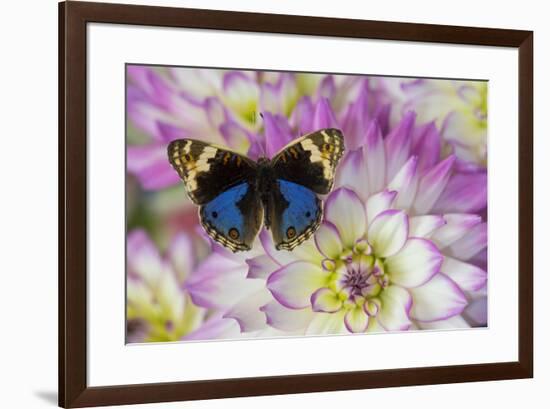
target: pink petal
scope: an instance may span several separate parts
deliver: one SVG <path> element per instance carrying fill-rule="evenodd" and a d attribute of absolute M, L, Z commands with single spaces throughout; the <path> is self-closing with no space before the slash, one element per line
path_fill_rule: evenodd
<path fill-rule="evenodd" d="M 328 288 L 320 288 L 311 295 L 311 304 L 313 312 L 328 312 L 330 313 L 338 311 L 342 306 L 342 301 L 336 292 Z"/>
<path fill-rule="evenodd" d="M 127 251 L 128 275 L 130 279 L 144 280 L 150 286 L 154 286 L 164 270 L 163 262 L 157 248 L 148 235 L 145 230 L 137 229 L 128 233 L 127 240 Z"/>
<path fill-rule="evenodd" d="M 416 116 L 415 112 L 409 111 L 403 117 L 401 121 L 390 133 L 385 139 L 385 147 L 387 163 L 387 180 L 391 180 L 407 160 L 410 156 L 411 134 L 415 122 Z"/>
<path fill-rule="evenodd" d="M 226 122 L 219 126 L 219 130 L 225 141 L 226 145 L 240 152 L 246 152 L 246 150 L 251 144 L 255 137 L 248 133 L 245 129 L 235 122 Z"/>
<path fill-rule="evenodd" d="M 262 279 L 266 279 L 269 275 L 280 267 L 272 258 L 265 254 L 263 254 L 253 258 L 245 259 L 248 266 L 248 271 L 247 278 L 252 279 L 257 278 Z"/>
<path fill-rule="evenodd" d="M 388 189 L 397 192 L 397 197 L 394 203 L 394 207 L 401 209 L 408 209 L 414 201 L 417 189 L 418 182 L 417 169 L 417 157 L 412 155 L 397 173 L 388 185 Z"/>
<path fill-rule="evenodd" d="M 488 311 L 487 313 L 488 306 L 487 297 L 482 297 L 475 299 L 467 306 L 463 312 L 463 316 L 474 326 L 487 326 L 488 316 Z"/>
<path fill-rule="evenodd" d="M 285 146 L 294 139 L 294 136 L 286 118 L 279 115 L 273 115 L 268 112 L 264 112 L 263 115 L 265 129 L 266 151 L 268 158 L 272 158 L 276 154 Z"/>
<path fill-rule="evenodd" d="M 371 192 L 378 192 L 384 188 L 386 176 L 386 155 L 381 131 L 377 121 L 372 121 L 367 131 L 366 140 L 366 147 L 364 148 L 365 160 L 368 170 L 368 184 Z"/>
<path fill-rule="evenodd" d="M 480 223 L 472 228 L 460 239 L 449 246 L 445 251 L 450 255 L 461 260 L 468 260 L 487 248 L 487 223 Z"/>
<path fill-rule="evenodd" d="M 440 142 L 441 137 L 433 121 L 429 123 L 415 128 L 413 132 L 412 139 L 411 154 L 417 155 L 419 159 L 418 164 L 418 170 L 419 174 L 423 174 L 427 170 L 436 165 L 439 160 L 441 152 Z"/>
<path fill-rule="evenodd" d="M 264 83 L 261 85 L 260 100 L 260 107 L 262 112 L 270 112 L 274 114 L 283 114 L 281 104 L 281 100 L 278 87 L 272 84 L 268 83 Z"/>
<path fill-rule="evenodd" d="M 441 249 L 445 248 L 458 240 L 464 236 L 475 226 L 481 223 L 481 217 L 474 214 L 447 214 L 443 216 L 445 220 L 445 225 L 440 228 L 432 235 L 431 240 Z"/>
<path fill-rule="evenodd" d="M 143 95 L 133 88 L 129 86 L 127 93 L 127 111 L 128 117 L 134 125 L 158 141 L 162 141 L 165 140 L 163 135 L 158 125 L 160 123 L 170 123 L 174 121 L 168 113 L 144 100 Z"/>
<path fill-rule="evenodd" d="M 322 98 L 330 100 L 333 97 L 335 92 L 335 88 L 334 77 L 333 75 L 326 75 L 321 81 L 318 87 L 317 94 L 318 98 Z"/>
<path fill-rule="evenodd" d="M 259 98 L 259 89 L 257 84 L 249 77 L 242 72 L 238 71 L 229 71 L 224 75 L 223 82 L 223 88 L 225 97 L 237 103 L 241 103 L 244 101 L 252 100 L 257 101 Z"/>
<path fill-rule="evenodd" d="M 185 283 L 185 287 L 188 291 L 194 303 L 202 307 L 226 309 L 235 305 L 235 303 L 247 297 L 261 289 L 264 285 L 263 280 L 254 280 L 246 278 L 247 272 L 247 268 L 246 264 L 231 260 L 216 253 L 212 253 L 191 275 Z"/>
<path fill-rule="evenodd" d="M 413 298 L 413 305 L 409 315 L 416 320 L 428 322 L 447 319 L 461 313 L 464 309 L 468 302 L 464 294 L 455 282 L 441 273 L 436 275 L 424 285 L 409 290 Z"/>
<path fill-rule="evenodd" d="M 398 252 L 403 246 L 407 240 L 408 234 L 408 218 L 405 212 L 397 210 L 386 210 L 378 215 L 369 226 L 368 233 L 368 240 L 374 251 L 378 257 L 388 257 Z"/>
<path fill-rule="evenodd" d="M 333 128 L 339 128 L 338 124 L 335 117 L 329 102 L 326 98 L 321 98 L 318 102 L 315 108 L 314 118 L 313 123 L 314 129 Z"/>
<path fill-rule="evenodd" d="M 219 99 L 215 97 L 210 97 L 205 100 L 204 105 L 204 109 L 211 126 L 216 129 L 220 127 L 220 126 L 228 120 L 226 113 L 223 103 Z"/>
<path fill-rule="evenodd" d="M 341 187 L 345 186 L 355 191 L 359 197 L 363 202 L 366 201 L 369 194 L 367 165 L 365 161 L 365 157 L 363 151 L 363 147 L 356 150 L 348 152 L 340 164 L 336 176 L 336 186 Z"/>
<path fill-rule="evenodd" d="M 401 286 L 409 288 L 419 286 L 425 283 L 438 273 L 443 262 L 443 257 L 434 244 L 428 240 L 417 238 L 410 238 L 399 252 L 385 260 L 386 272 L 390 275 L 391 281 Z"/>
<path fill-rule="evenodd" d="M 409 236 L 412 237 L 429 238 L 432 234 L 432 233 L 446 224 L 444 217 L 439 215 L 424 215 L 422 216 L 415 216 L 409 218 Z"/>
<path fill-rule="evenodd" d="M 367 222 L 369 226 L 375 218 L 381 213 L 392 208 L 393 203 L 398 192 L 395 191 L 384 190 L 369 197 L 366 203 Z"/>
<path fill-rule="evenodd" d="M 366 217 L 364 207 L 360 199 L 355 192 L 347 188 L 339 188 L 330 194 L 326 200 L 325 211 L 325 219 L 335 225 L 338 230 L 343 245 L 349 248 L 353 247 L 356 241 L 364 236 L 366 228 Z"/>
<path fill-rule="evenodd" d="M 180 282 L 183 282 L 193 269 L 195 262 L 195 249 L 191 237 L 186 234 L 178 233 L 172 241 L 168 250 L 168 256 Z"/>
<path fill-rule="evenodd" d="M 466 263 L 456 259 L 446 256 L 441 269 L 441 271 L 459 285 L 460 288 L 464 291 L 477 291 L 486 285 L 487 279 L 487 272 L 484 270 L 472 264 Z"/>
<path fill-rule="evenodd" d="M 369 94 L 368 83 L 366 80 L 362 85 L 356 100 L 350 104 L 345 116 L 343 123 L 343 132 L 346 137 L 346 147 L 351 150 L 357 149 L 365 145 L 365 140 L 368 121 L 369 123 Z"/>
<path fill-rule="evenodd" d="M 288 308 L 300 309 L 310 306 L 310 299 L 312 294 L 318 289 L 326 285 L 327 273 L 322 270 L 320 266 L 308 262 L 296 261 L 281 268 L 270 275 L 267 282 L 267 287 L 271 292 L 276 300 L 284 306 Z"/>
<path fill-rule="evenodd" d="M 477 212 L 484 209 L 487 205 L 487 176 L 486 172 L 480 172 L 478 173 L 456 174 L 451 177 L 436 203 L 432 206 L 437 213 L 462 213 Z"/>
<path fill-rule="evenodd" d="M 430 211 L 446 186 L 450 176 L 455 160 L 455 156 L 452 155 L 447 158 L 436 165 L 425 174 L 420 181 L 415 201 L 413 207 L 417 214 L 426 214 Z"/>
<path fill-rule="evenodd" d="M 180 179 L 176 171 L 170 165 L 167 158 L 166 144 L 154 144 L 156 145 L 136 146 L 127 146 L 127 170 L 136 176 L 144 189 L 151 190 L 156 190 L 165 188 L 177 184 Z"/>
<path fill-rule="evenodd" d="M 232 339 L 240 337 L 240 329 L 236 321 L 232 319 L 228 319 L 220 317 L 215 317 L 210 319 L 195 331 L 183 337 L 182 340 L 188 341 L 191 340 L 200 340 L 223 339 Z"/>
<path fill-rule="evenodd" d="M 314 107 L 310 97 L 304 95 L 298 102 L 292 113 L 291 117 L 290 122 L 294 129 L 298 129 L 298 132 L 301 136 L 306 134 L 314 131 L 313 119 L 314 117 Z"/>
<path fill-rule="evenodd" d="M 388 331 L 398 331 L 407 330 L 411 324 L 408 314 L 411 307 L 412 299 L 408 291 L 400 287 L 394 285 L 390 285 L 380 293 L 381 307 L 377 317 L 378 322 Z"/>

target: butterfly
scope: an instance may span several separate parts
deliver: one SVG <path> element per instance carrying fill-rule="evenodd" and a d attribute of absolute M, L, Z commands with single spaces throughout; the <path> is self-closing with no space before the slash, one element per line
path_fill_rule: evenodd
<path fill-rule="evenodd" d="M 277 250 L 291 250 L 309 238 L 320 225 L 324 206 L 318 195 L 328 194 L 332 188 L 336 167 L 345 150 L 341 130 L 329 128 L 319 130 L 292 141 L 271 159 L 263 157 L 256 161 L 228 149 L 197 140 L 189 139 L 173 140 L 168 147 L 168 159 L 183 181 L 189 197 L 198 206 L 201 224 L 210 237 L 234 252 L 250 250 L 262 224 L 271 231 Z"/>

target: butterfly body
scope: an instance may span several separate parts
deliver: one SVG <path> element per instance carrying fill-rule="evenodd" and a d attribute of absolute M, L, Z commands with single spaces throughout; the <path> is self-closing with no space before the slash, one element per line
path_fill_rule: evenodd
<path fill-rule="evenodd" d="M 294 140 L 271 159 L 264 158 L 254 161 L 238 153 L 197 140 L 183 139 L 171 142 L 168 148 L 169 161 L 183 180 L 189 196 L 193 202 L 200 206 L 199 214 L 203 227 L 212 238 L 233 251 L 249 250 L 262 225 L 271 230 L 277 250 L 291 250 L 311 236 L 320 224 L 322 217 L 322 202 L 318 195 L 326 194 L 331 190 L 336 166 L 344 151 L 343 136 L 338 129 L 324 129 Z"/>

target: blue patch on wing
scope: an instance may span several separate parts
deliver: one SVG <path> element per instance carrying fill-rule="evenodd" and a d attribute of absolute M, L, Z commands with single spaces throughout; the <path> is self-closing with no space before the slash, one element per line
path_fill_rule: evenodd
<path fill-rule="evenodd" d="M 311 190 L 298 184 L 284 180 L 278 178 L 279 189 L 284 198 L 288 202 L 288 206 L 283 213 L 280 222 L 281 226 L 278 227 L 283 235 L 286 234 L 289 227 L 293 227 L 296 231 L 298 235 L 304 231 L 311 225 L 315 223 L 319 209 L 316 194 Z"/>
<path fill-rule="evenodd" d="M 248 190 L 248 183 L 242 183 L 231 188 L 220 194 L 202 208 L 203 220 L 209 224 L 221 235 L 228 237 L 230 229 L 236 228 L 242 238 L 244 227 L 244 220 L 242 212 L 237 206 L 238 202 L 244 197 Z"/>

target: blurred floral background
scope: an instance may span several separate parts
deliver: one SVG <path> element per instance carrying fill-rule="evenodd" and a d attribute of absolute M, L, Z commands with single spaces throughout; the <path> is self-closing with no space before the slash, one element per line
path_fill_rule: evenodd
<path fill-rule="evenodd" d="M 127 342 L 151 342 L 354 333 L 480 327 L 487 326 L 487 82 L 255 71 L 245 71 L 128 65 L 127 78 Z M 291 252 L 275 250 L 270 233 L 262 230 L 252 251 L 234 254 L 209 239 L 200 226 L 197 207 L 188 199 L 183 185 L 167 160 L 166 147 L 171 140 L 188 137 L 229 147 L 252 158 L 270 157 L 288 142 L 304 134 L 326 127 L 336 127 L 344 132 L 346 152 L 338 167 L 333 191 L 325 197 L 325 219 L 314 237 Z"/>

